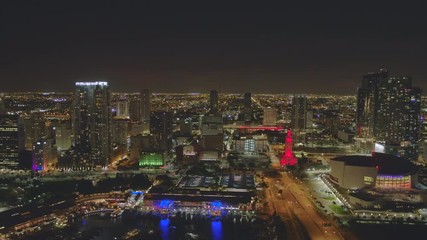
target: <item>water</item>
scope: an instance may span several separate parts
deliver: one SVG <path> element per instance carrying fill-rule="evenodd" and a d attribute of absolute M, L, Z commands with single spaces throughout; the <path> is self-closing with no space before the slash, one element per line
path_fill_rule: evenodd
<path fill-rule="evenodd" d="M 427 225 L 415 225 L 393 224 L 353 224 L 352 229 L 356 235 L 359 239 L 368 240 L 372 239 L 374 240 L 383 239 L 387 240 L 398 239 L 427 239 Z"/>
<path fill-rule="evenodd" d="M 139 229 L 139 235 L 131 239 L 161 240 L 178 240 L 182 239 L 217 240 L 242 239 L 246 240 L 265 239 L 275 239 L 276 234 L 266 230 L 272 226 L 264 222 L 258 221 L 255 223 L 240 222 L 238 219 L 235 224 L 232 217 L 221 220 L 214 221 L 196 216 L 191 220 L 183 217 L 161 218 L 157 216 L 147 215 L 140 215 L 115 219 L 111 219 L 108 215 L 105 216 L 93 215 L 74 220 L 68 228 L 61 230 L 57 229 L 30 236 L 24 239 L 39 240 L 56 240 L 61 239 L 86 240 L 123 239 L 127 232 L 135 229 Z M 415 237 L 423 236 L 423 240 L 427 234 L 427 226 L 417 225 L 400 225 L 358 224 L 354 223 L 351 228 L 359 239 L 367 240 L 372 239 L 385 239 L 389 240 L 394 239 L 411 239 Z M 283 234 L 279 234 L 279 239 L 285 239 Z"/>
<path fill-rule="evenodd" d="M 233 218 L 228 218 L 221 220 L 212 220 L 196 216 L 192 220 L 181 217 L 161 218 L 157 216 L 147 215 L 142 215 L 112 219 L 108 216 L 93 215 L 75 219 L 67 229 L 59 230 L 55 230 L 36 236 L 32 236 L 28 239 L 36 240 L 65 239 L 91 239 L 96 240 L 113 239 L 123 239 L 127 232 L 138 229 L 139 233 L 137 237 L 130 239 L 153 239 L 157 240 L 161 239 L 165 240 L 186 239 L 213 240 L 243 239 L 247 240 L 256 239 L 275 239 L 267 231 L 268 224 L 259 220 L 254 223 L 237 221 L 234 223 Z"/>

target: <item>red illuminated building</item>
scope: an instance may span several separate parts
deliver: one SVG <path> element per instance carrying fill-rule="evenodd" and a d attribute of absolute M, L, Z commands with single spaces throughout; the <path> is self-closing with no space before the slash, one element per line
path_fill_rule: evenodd
<path fill-rule="evenodd" d="M 297 163 L 297 158 L 294 157 L 292 149 L 293 142 L 292 141 L 292 133 L 290 129 L 289 131 L 288 129 L 287 134 L 285 141 L 285 150 L 283 156 L 280 160 L 280 165 L 283 166 L 295 166 Z"/>

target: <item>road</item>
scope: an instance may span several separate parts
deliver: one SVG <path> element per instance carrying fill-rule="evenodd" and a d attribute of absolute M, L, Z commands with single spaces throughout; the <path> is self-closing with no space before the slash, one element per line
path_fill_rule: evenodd
<path fill-rule="evenodd" d="M 286 173 L 282 173 L 280 178 L 270 178 L 266 180 L 269 187 L 266 194 L 267 202 L 271 203 L 279 216 L 281 216 L 285 223 L 288 230 L 288 234 L 294 234 L 293 236 L 288 235 L 288 239 L 304 239 L 307 237 L 311 239 L 328 240 L 343 239 L 357 239 L 353 236 L 347 236 L 343 237 L 338 227 L 316 209 L 316 208 L 310 200 L 310 193 L 304 189 L 303 185 Z M 281 188 L 282 192 L 280 196 L 278 193 Z M 304 236 L 304 229 L 306 233 L 309 236 Z M 300 233 L 294 233 L 295 231 Z"/>
<path fill-rule="evenodd" d="M 305 239 L 304 234 L 304 229 L 298 221 L 295 221 L 295 217 L 292 212 L 285 200 L 279 198 L 274 194 L 277 194 L 277 189 L 273 189 L 270 186 L 266 191 L 266 200 L 268 204 L 269 208 L 269 214 L 272 215 L 275 213 L 279 215 L 281 219 L 284 223 L 286 228 L 287 239 L 293 239 L 297 240 L 301 239 Z M 267 180 L 267 184 L 272 187 L 271 180 Z"/>

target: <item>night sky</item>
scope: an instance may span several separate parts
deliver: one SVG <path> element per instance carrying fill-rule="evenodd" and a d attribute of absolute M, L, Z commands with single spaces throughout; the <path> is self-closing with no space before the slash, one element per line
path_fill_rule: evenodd
<path fill-rule="evenodd" d="M 427 16 L 424 5 L 411 5 L 403 1 L 395 5 L 391 1 L 379 4 L 362 5 L 360 1 L 341 1 L 332 5 L 322 1 L 312 4 L 306 2 L 300 5 L 275 4 L 264 1 L 237 1 L 162 1 L 105 1 L 10 1 L 0 3 L 0 92 L 13 91 L 73 91 L 75 81 L 105 80 L 110 82 L 112 91 L 134 92 L 147 87 L 154 92 L 206 92 L 211 89 L 229 93 L 324 93 L 355 94 L 363 74 L 384 67 L 389 69 L 391 75 L 412 75 L 415 85 L 427 90 Z"/>

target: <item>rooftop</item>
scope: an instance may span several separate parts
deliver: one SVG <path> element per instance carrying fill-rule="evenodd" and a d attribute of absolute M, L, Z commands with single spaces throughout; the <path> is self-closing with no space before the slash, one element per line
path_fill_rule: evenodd
<path fill-rule="evenodd" d="M 333 160 L 345 162 L 346 165 L 355 166 L 376 167 L 378 170 L 378 174 L 404 174 L 416 172 L 418 169 L 418 167 L 410 161 L 404 158 L 398 157 L 392 155 L 380 153 L 373 153 L 372 156 L 343 156 L 334 158 Z"/>

